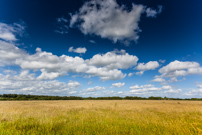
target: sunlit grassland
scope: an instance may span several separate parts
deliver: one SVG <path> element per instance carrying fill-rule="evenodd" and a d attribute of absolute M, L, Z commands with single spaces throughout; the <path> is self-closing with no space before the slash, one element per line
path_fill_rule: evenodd
<path fill-rule="evenodd" d="M 139 101 L 135 100 L 114 100 L 110 101 L 102 100 L 99 101 L 95 100 L 82 100 L 80 101 L 0 101 L 0 135 L 10 135 L 8 134 L 16 135 L 39 134 L 52 135 L 56 134 L 60 135 L 67 134 L 84 135 L 82 134 L 91 135 L 120 135 L 127 134 L 125 135 L 136 134 L 144 135 L 161 134 L 178 134 L 182 135 L 187 134 L 202 134 L 202 101 L 166 101 L 162 100 L 156 101 L 149 101 L 143 100 Z"/>

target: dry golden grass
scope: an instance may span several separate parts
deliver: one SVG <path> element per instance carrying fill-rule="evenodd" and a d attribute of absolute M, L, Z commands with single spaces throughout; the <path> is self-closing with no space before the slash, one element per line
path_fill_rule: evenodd
<path fill-rule="evenodd" d="M 182 134 L 180 135 L 189 134 L 202 134 L 202 101 L 167 101 L 159 100 L 161 101 L 131 100 L 113 100 L 109 101 L 103 100 L 85 100 L 79 101 L 75 100 L 73 101 L 0 101 L 0 134 L 4 135 L 13 134 L 18 135 L 25 134 L 23 135 L 32 134 L 59 134 L 71 134 L 80 135 L 84 134 L 88 135 L 94 134 L 105 135 L 142 134 L 140 135 L 165 134 Z"/>

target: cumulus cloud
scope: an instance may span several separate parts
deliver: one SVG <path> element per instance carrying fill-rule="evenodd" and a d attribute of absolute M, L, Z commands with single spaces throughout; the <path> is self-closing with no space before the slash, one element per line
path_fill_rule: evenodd
<path fill-rule="evenodd" d="M 159 77 L 154 79 L 153 78 L 152 82 L 165 82 L 165 79 Z"/>
<path fill-rule="evenodd" d="M 198 84 L 197 87 L 201 89 L 202 89 L 202 84 Z"/>
<path fill-rule="evenodd" d="M 68 84 L 67 83 L 68 87 L 72 88 L 76 88 L 81 86 L 81 84 L 80 83 L 76 81 L 72 81 L 70 80 Z"/>
<path fill-rule="evenodd" d="M 16 60 L 16 59 L 20 59 L 26 55 L 26 53 L 22 50 L 15 46 L 11 43 L 10 43 L 0 40 L 0 66 L 10 65 L 14 65 Z"/>
<path fill-rule="evenodd" d="M 86 92 L 93 92 L 103 90 L 107 89 L 104 87 L 96 86 L 94 87 L 93 87 L 85 89 Z"/>
<path fill-rule="evenodd" d="M 200 67 L 200 64 L 196 62 L 194 62 L 186 61 L 184 62 L 176 60 L 172 62 L 171 62 L 167 65 L 163 67 L 160 70 L 159 68 L 159 73 L 161 73 L 161 77 L 165 77 L 170 78 L 170 82 L 175 82 L 177 81 L 177 77 L 183 77 L 187 75 L 198 74 L 202 74 L 202 67 Z"/>
<path fill-rule="evenodd" d="M 92 67 L 87 71 L 85 72 L 93 76 L 98 76 L 101 78 L 99 79 L 106 80 L 117 80 L 125 78 L 126 74 L 123 74 L 120 70 L 116 69 L 109 70 L 106 68 L 100 68 Z"/>
<path fill-rule="evenodd" d="M 144 74 L 144 71 L 138 71 L 140 72 L 136 72 L 135 74 L 140 76 Z"/>
<path fill-rule="evenodd" d="M 111 40 L 115 43 L 119 41 L 123 42 L 128 45 L 129 41 L 137 41 L 139 37 L 138 33 L 141 31 L 138 25 L 142 13 L 146 12 L 148 17 L 149 16 L 153 16 L 152 17 L 156 16 L 157 13 L 160 13 L 160 7 L 158 11 L 148 8 L 146 10 L 146 7 L 142 5 L 138 5 L 132 4 L 132 7 L 130 11 L 129 11 L 125 5 L 121 5 L 121 6 L 117 4 L 116 0 L 92 0 L 84 3 L 84 4 L 79 10 L 79 11 L 74 14 L 71 14 L 70 28 L 76 25 L 79 28 L 83 34 L 95 35 L 99 36 L 103 38 L 107 38 Z"/>
<path fill-rule="evenodd" d="M 202 96 L 202 85 L 200 84 L 198 84 L 196 85 L 198 89 L 196 89 L 189 91 L 186 93 L 185 94 L 185 95 L 190 96 L 196 96 L 194 97 L 198 96 Z"/>
<path fill-rule="evenodd" d="M 70 47 L 68 51 L 69 52 L 73 52 L 82 54 L 80 53 L 86 53 L 87 49 L 85 47 L 81 48 L 83 47 L 79 47 L 75 49 L 72 47 Z"/>
<path fill-rule="evenodd" d="M 24 31 L 26 27 L 25 22 L 21 21 L 18 23 L 8 24 L 0 22 L 0 39 L 7 41 L 15 41 L 17 40 L 16 35 L 22 36 L 24 33 Z"/>
<path fill-rule="evenodd" d="M 135 85 L 130 87 L 131 91 L 129 92 L 134 93 L 142 93 L 155 91 L 170 90 L 172 89 L 172 87 L 168 85 L 165 85 L 159 88 L 158 87 L 154 87 L 154 85 L 148 84 L 147 85 L 143 85 L 139 86 L 140 85 Z"/>
<path fill-rule="evenodd" d="M 114 50 L 116 51 L 109 52 L 105 54 L 97 54 L 92 57 L 88 62 L 91 66 L 92 65 L 100 67 L 104 67 L 108 69 L 127 69 L 137 64 L 138 59 L 137 57 L 133 55 L 129 55 L 128 53 L 125 53 L 125 50 L 120 50 L 122 51 Z"/>
<path fill-rule="evenodd" d="M 131 77 L 132 77 L 134 73 L 129 73 L 128 76 Z"/>
<path fill-rule="evenodd" d="M 183 91 L 180 89 L 175 90 L 171 89 L 167 91 L 164 91 L 164 93 L 173 94 L 177 94 Z"/>
<path fill-rule="evenodd" d="M 16 74 L 18 72 L 15 71 L 6 69 L 6 70 L 3 71 L 4 73 L 9 74 Z"/>
<path fill-rule="evenodd" d="M 134 68 L 141 71 L 140 72 L 136 72 L 136 75 L 140 75 L 141 76 L 144 72 L 145 71 L 150 70 L 154 70 L 159 67 L 159 63 L 156 61 L 149 61 L 149 62 L 145 64 L 146 63 L 140 63 Z"/>
<path fill-rule="evenodd" d="M 171 78 L 170 78 L 169 82 L 177 82 L 177 80 L 178 82 L 177 77 L 173 77 Z"/>
<path fill-rule="evenodd" d="M 0 40 L 0 66 L 8 66 L 12 65 L 19 66 L 23 69 L 38 71 L 41 71 L 41 75 L 37 78 L 40 80 L 55 79 L 55 78 L 67 75 L 69 73 L 86 74 L 92 76 L 96 76 L 100 77 L 101 80 L 118 80 L 124 78 L 127 74 L 123 74 L 121 70 L 118 70 L 118 68 L 125 68 L 130 66 L 134 64 L 135 63 L 133 63 L 128 66 L 124 66 L 118 65 L 124 63 L 123 61 L 119 62 L 119 56 L 121 59 L 122 55 L 118 54 L 114 55 L 115 60 L 112 60 L 108 65 L 104 64 L 102 68 L 95 64 L 89 64 L 90 59 L 84 60 L 83 58 L 77 57 L 73 57 L 65 55 L 60 56 L 54 55 L 51 53 L 43 51 L 39 48 L 36 49 L 36 53 L 31 55 L 26 52 L 20 48 L 16 47 L 14 43 L 9 43 Z M 136 58 L 136 56 L 131 56 L 133 55 L 126 54 L 126 55 L 122 57 L 128 57 L 133 59 L 133 57 Z M 114 67 L 112 68 L 108 68 L 112 66 Z M 108 52 L 111 53 L 113 52 Z"/>
<path fill-rule="evenodd" d="M 160 73 L 167 73 L 176 71 L 188 69 L 193 68 L 198 68 L 200 66 L 199 63 L 195 62 L 191 62 L 187 61 L 188 62 L 183 62 L 176 60 L 173 62 L 172 62 L 165 66 L 160 69 L 159 70 Z"/>
<path fill-rule="evenodd" d="M 42 80 L 49 80 L 47 79 L 51 80 L 55 79 L 61 76 L 63 76 L 67 73 L 63 72 L 48 72 L 44 69 L 39 70 L 42 72 L 40 76 L 38 77 L 37 78 L 37 79 Z"/>
<path fill-rule="evenodd" d="M 121 79 L 125 77 L 121 71 L 116 69 L 110 70 L 109 70 L 106 68 L 98 67 L 90 65 L 89 66 L 85 60 L 79 57 L 72 57 L 64 55 L 60 56 L 61 57 L 56 56 L 51 53 L 43 52 L 39 50 L 38 51 L 36 54 L 27 56 L 27 58 L 22 60 L 17 60 L 16 63 L 20 65 L 22 68 L 27 69 L 44 69 L 48 72 L 44 73 L 46 74 L 45 78 L 49 73 L 52 74 L 55 72 L 57 72 L 57 74 L 54 74 L 55 76 L 56 77 L 60 75 L 64 75 L 68 73 L 68 72 L 79 73 L 84 73 L 89 74 L 93 76 L 98 76 L 103 80 L 114 80 Z"/>
<path fill-rule="evenodd" d="M 53 81 L 44 81 L 40 80 L 40 81 L 34 76 L 37 76 L 33 73 L 31 73 L 27 70 L 22 70 L 19 74 L 13 75 L 8 74 L 6 75 L 0 74 L 0 86 L 1 92 L 6 93 L 12 93 L 35 94 L 44 94 L 53 95 L 57 94 L 64 95 L 71 95 L 73 91 L 75 91 L 80 85 L 80 83 L 78 82 L 69 81 L 69 83 L 61 82 L 55 80 Z"/>
<path fill-rule="evenodd" d="M 124 86 L 126 84 L 124 83 L 118 82 L 120 83 L 113 83 L 112 86 L 116 87 L 120 87 L 119 88 Z"/>
<path fill-rule="evenodd" d="M 149 62 L 145 64 L 146 63 L 139 63 L 137 67 L 135 68 L 138 70 L 144 71 L 149 70 L 154 70 L 159 67 L 159 63 L 156 61 L 149 61 Z"/>
<path fill-rule="evenodd" d="M 199 63 L 195 62 L 185 61 L 180 61 L 176 60 L 172 62 L 171 62 L 167 65 L 163 67 L 158 70 L 161 74 L 160 76 L 156 76 L 154 80 L 151 81 L 158 82 L 165 82 L 165 79 L 163 78 L 170 78 L 169 82 L 176 82 L 179 80 L 176 78 L 180 77 L 184 77 L 183 78 L 182 80 L 184 80 L 187 78 L 184 78 L 185 76 L 190 75 L 201 75 L 202 73 L 202 68 Z"/>
<path fill-rule="evenodd" d="M 117 92 L 117 94 L 124 94 L 122 93 L 124 92 L 121 91 Z"/>

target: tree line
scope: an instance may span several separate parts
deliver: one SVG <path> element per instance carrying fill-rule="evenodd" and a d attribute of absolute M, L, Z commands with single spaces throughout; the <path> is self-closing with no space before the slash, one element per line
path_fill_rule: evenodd
<path fill-rule="evenodd" d="M 54 96 L 38 95 L 32 95 L 16 94 L 2 94 L 4 95 L 0 95 L 0 100 L 202 100 L 202 98 L 188 98 L 184 99 L 178 98 L 159 97 L 155 97 L 151 96 L 146 98 L 146 97 L 129 96 L 123 97 L 113 96 L 115 97 L 85 97 L 69 96 L 70 97 L 64 96 Z"/>

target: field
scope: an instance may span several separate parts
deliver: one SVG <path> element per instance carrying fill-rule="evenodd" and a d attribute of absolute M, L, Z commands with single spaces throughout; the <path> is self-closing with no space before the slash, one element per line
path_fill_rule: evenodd
<path fill-rule="evenodd" d="M 65 134 L 86 135 L 133 135 L 131 134 L 140 135 L 144 135 L 161 134 L 165 135 L 170 134 L 182 135 L 187 134 L 202 134 L 202 101 L 166 101 L 162 100 L 156 101 L 140 100 L 142 101 L 134 100 L 85 100 L 75 101 L 70 101 L 0 101 L 0 135 L 27 135 L 31 134 L 42 135 L 61 135 Z"/>

